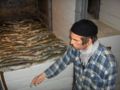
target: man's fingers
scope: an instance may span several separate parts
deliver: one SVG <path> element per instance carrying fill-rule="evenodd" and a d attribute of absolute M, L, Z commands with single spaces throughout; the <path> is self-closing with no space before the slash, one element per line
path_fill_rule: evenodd
<path fill-rule="evenodd" d="M 36 76 L 35 79 L 34 77 L 31 83 L 31 84 L 36 86 L 37 82 L 38 84 L 38 78 L 40 77 Z"/>
<path fill-rule="evenodd" d="M 45 79 L 46 78 L 44 73 L 43 73 L 39 75 L 35 77 L 34 77 L 31 83 L 31 84 L 35 86 L 43 82 Z"/>

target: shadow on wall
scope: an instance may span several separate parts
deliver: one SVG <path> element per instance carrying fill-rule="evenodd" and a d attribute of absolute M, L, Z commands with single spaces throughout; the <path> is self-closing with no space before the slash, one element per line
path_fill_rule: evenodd
<path fill-rule="evenodd" d="M 7 18 L 13 18 L 23 17 L 27 16 L 25 17 L 31 16 L 35 16 L 37 9 L 36 4 L 36 0 L 0 0 L 0 19 L 4 19 L 2 18 L 7 19 L 5 18 L 9 19 Z"/>
<path fill-rule="evenodd" d="M 99 39 L 100 42 L 106 46 L 111 47 L 111 49 L 117 60 L 118 64 L 118 74 L 117 81 L 116 90 L 120 90 L 120 76 L 119 78 L 120 74 L 120 35 L 113 35 L 115 36 L 104 37 Z"/>

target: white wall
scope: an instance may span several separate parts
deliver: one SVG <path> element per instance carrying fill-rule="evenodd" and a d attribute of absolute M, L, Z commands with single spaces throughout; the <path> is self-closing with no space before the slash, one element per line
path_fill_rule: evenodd
<path fill-rule="evenodd" d="M 75 1 L 77 0 L 52 0 L 52 18 L 53 22 L 52 20 L 53 24 L 53 34 L 54 32 L 57 37 L 66 41 L 68 41 L 69 34 L 69 30 L 70 30 L 72 24 L 74 23 L 75 19 Z"/>
<path fill-rule="evenodd" d="M 101 0 L 100 13 L 100 21 L 104 22 L 104 23 L 109 25 L 116 29 L 120 30 L 120 0 Z"/>
<path fill-rule="evenodd" d="M 45 81 L 41 84 L 37 85 L 39 86 L 33 87 L 35 86 L 31 87 L 30 86 L 31 80 L 37 75 L 42 72 L 47 68 L 53 63 L 55 62 L 53 61 L 49 62 L 42 63 L 38 65 L 34 65 L 30 67 L 23 69 L 13 71 L 5 72 L 4 75 L 5 79 L 8 89 L 9 90 L 72 90 L 72 86 L 73 80 L 72 82 L 73 72 L 73 66 L 72 64 L 70 65 L 62 72 L 57 76 L 51 79 L 49 79 Z"/>

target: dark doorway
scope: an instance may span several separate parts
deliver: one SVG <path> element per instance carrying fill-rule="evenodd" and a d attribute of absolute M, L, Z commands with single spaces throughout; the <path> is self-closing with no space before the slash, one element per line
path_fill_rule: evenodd
<path fill-rule="evenodd" d="M 48 28 L 50 30 L 52 30 L 52 0 L 38 0 L 38 5 L 37 5 L 39 9 L 39 16 L 40 14 L 39 18 L 40 16 L 42 20 Z"/>
<path fill-rule="evenodd" d="M 11 21 L 16 20 L 28 19 L 41 20 L 48 29 L 48 30 L 52 30 L 52 0 L 0 0 L 0 23 L 4 21 L 11 20 Z"/>
<path fill-rule="evenodd" d="M 87 9 L 89 16 L 95 19 L 99 19 L 100 5 L 100 0 L 88 0 L 88 9 Z"/>

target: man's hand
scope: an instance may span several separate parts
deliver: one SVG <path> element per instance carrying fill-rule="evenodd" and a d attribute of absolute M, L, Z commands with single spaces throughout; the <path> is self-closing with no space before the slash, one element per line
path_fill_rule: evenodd
<path fill-rule="evenodd" d="M 41 74 L 33 78 L 32 82 L 30 83 L 35 86 L 43 82 L 46 78 L 45 74 L 43 73 L 41 73 Z"/>

